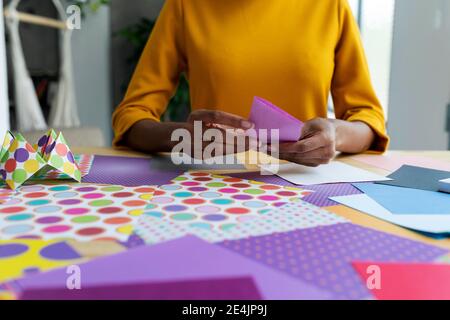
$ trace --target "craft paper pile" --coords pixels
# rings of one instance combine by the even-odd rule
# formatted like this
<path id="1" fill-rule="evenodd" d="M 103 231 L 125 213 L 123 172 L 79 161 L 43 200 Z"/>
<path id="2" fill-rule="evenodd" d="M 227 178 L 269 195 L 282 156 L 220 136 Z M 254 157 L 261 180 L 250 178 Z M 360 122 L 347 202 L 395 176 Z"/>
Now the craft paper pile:
<path id="1" fill-rule="evenodd" d="M 311 191 L 298 188 L 283 187 L 259 182 L 199 172 L 189 172 L 174 179 L 173 183 L 159 187 L 155 192 L 143 217 L 151 217 L 169 220 L 194 228 L 209 230 L 224 231 L 234 228 L 238 224 L 250 220 L 271 209 L 279 207 L 289 202 L 297 201 L 311 193 Z"/>
<path id="2" fill-rule="evenodd" d="M 341 196 L 356 194 L 361 194 L 362 192 L 350 183 L 332 183 L 334 184 L 312 185 L 308 185 L 307 188 L 315 192 L 303 198 L 304 201 L 320 207 L 336 206 L 338 203 L 329 199 L 330 197 Z M 263 175 L 259 172 L 246 172 L 242 173 L 228 174 L 229 176 L 238 178 L 258 181 L 276 185 L 292 187 L 298 187 L 298 186 L 281 178 L 276 175 Z"/>
<path id="3" fill-rule="evenodd" d="M 370 297 L 370 293 L 350 264 L 354 261 L 408 262 L 431 262 L 448 252 L 447 250 L 348 223 L 338 223 L 333 225 L 317 227 L 270 235 L 222 242 L 220 245 L 262 264 L 289 275 L 294 278 L 331 293 L 335 299 L 365 299 Z"/>
<path id="4" fill-rule="evenodd" d="M 353 184 L 359 189 L 393 214 L 402 215 L 411 215 L 415 214 L 420 215 L 450 215 L 450 196 L 445 193 L 400 187 L 377 184 L 369 183 L 365 183 L 361 184 Z"/>
<path id="5" fill-rule="evenodd" d="M 438 192 L 440 188 L 440 184 L 439 181 L 445 179 L 450 178 L 450 171 L 443 171 L 425 168 L 405 165 L 387 177 L 393 179 L 390 181 L 386 181 L 376 182 L 380 184 L 407 188 Z"/>
<path id="6" fill-rule="evenodd" d="M 41 239 L 72 239 L 82 241 L 88 241 L 104 239 L 126 241 L 133 230 L 133 226 L 137 221 L 138 217 L 144 212 L 154 191 L 154 187 L 135 187 L 111 186 L 91 184 L 60 184 L 56 185 L 36 185 L 22 186 L 16 192 L 8 189 L 0 189 L 0 195 L 7 197 L 0 205 L 0 239 L 12 239 L 18 237 L 25 237 Z"/>
<path id="7" fill-rule="evenodd" d="M 365 194 L 358 194 L 360 195 L 355 195 L 336 197 L 332 197 L 331 199 L 346 206 L 400 226 L 410 229 L 435 234 L 443 234 L 450 233 L 450 215 L 438 214 L 394 214 L 385 208 L 372 198 Z"/>
<path id="8" fill-rule="evenodd" d="M 142 216 L 139 221 L 135 231 L 141 237 L 149 244 L 154 244 L 182 237 L 188 235 L 194 235 L 209 242 L 220 242 L 226 240 L 231 240 L 290 231 L 347 222 L 347 220 L 338 216 L 301 200 L 286 204 L 280 208 L 275 208 L 246 220 L 239 223 L 233 228 L 217 229 L 195 227 L 174 221 L 168 218 L 158 218 L 146 216 Z"/>
<path id="9" fill-rule="evenodd" d="M 25 182 L 34 176 L 42 175 L 51 170 L 57 170 L 65 174 L 80 183 L 82 175 L 77 163 L 64 138 L 62 133 L 57 134 L 51 129 L 46 135 L 41 138 L 35 146 L 30 145 L 21 134 L 13 135 L 10 131 L 6 134 L 2 148 L 0 152 L 0 177 L 13 190 L 19 187 Z"/>
<path id="10" fill-rule="evenodd" d="M 300 140 L 303 123 L 283 110 L 269 102 L 259 97 L 255 97 L 253 103 L 249 119 L 255 125 L 255 129 L 258 134 L 258 130 L 267 130 L 267 138 L 270 139 L 271 135 L 270 130 L 279 130 L 279 141 L 296 141 Z"/>
<path id="11" fill-rule="evenodd" d="M 339 203 L 381 219 L 398 225 L 410 229 L 435 235 L 439 234 L 444 235 L 450 232 L 450 195 L 438 191 L 441 187 L 439 179 L 448 176 L 449 172 L 405 165 L 389 176 L 393 180 L 374 183 L 366 183 L 354 184 L 354 186 L 361 190 L 365 194 L 331 197 L 330 199 Z"/>
<path id="12" fill-rule="evenodd" d="M 19 280 L 10 286 L 18 290 L 18 295 L 24 299 L 70 299 L 74 298 L 93 299 L 99 298 L 94 294 L 99 291 L 104 293 L 103 298 L 122 298 L 185 299 L 189 298 L 198 299 L 207 299 L 222 294 L 222 298 L 230 299 L 255 299 L 255 292 L 249 288 L 248 279 L 244 283 L 245 287 L 233 286 L 228 286 L 226 281 L 222 281 L 223 286 L 217 285 L 211 287 L 219 293 L 211 292 L 207 285 L 202 287 L 205 291 L 199 291 L 198 281 L 205 281 L 250 278 L 254 283 L 259 292 L 258 296 L 264 299 L 327 299 L 333 297 L 329 293 L 314 286 L 239 255 L 219 246 L 213 245 L 194 237 L 187 237 L 152 246 L 144 246 L 111 256 L 94 260 L 81 265 L 83 290 L 66 290 L 67 275 L 66 270 L 56 270 Z M 107 290 L 100 290 L 104 288 L 120 288 L 121 291 Z"/>

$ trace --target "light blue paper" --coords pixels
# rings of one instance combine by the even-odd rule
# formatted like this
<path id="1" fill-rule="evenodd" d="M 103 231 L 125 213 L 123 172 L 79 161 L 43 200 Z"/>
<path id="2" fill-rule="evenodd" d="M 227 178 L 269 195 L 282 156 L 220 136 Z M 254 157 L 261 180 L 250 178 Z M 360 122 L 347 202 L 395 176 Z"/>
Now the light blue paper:
<path id="1" fill-rule="evenodd" d="M 373 199 L 393 214 L 421 214 L 450 215 L 450 194 L 414 189 L 376 184 L 362 183 L 353 185 Z"/>

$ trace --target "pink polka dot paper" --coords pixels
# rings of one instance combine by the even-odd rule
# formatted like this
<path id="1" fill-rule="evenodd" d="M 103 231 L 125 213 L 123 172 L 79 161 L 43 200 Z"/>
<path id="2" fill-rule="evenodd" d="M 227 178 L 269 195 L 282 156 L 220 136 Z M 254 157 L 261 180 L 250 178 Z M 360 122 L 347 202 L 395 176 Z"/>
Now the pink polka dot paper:
<path id="1" fill-rule="evenodd" d="M 83 184 L 60 184 L 56 185 L 32 185 L 20 187 L 17 191 L 8 194 L 7 189 L 0 189 L 0 193 L 5 192 L 8 197 L 0 206 L 0 239 L 5 240 L 20 238 L 49 240 L 56 239 L 71 239 L 80 241 L 103 240 L 111 240 L 126 241 L 133 230 L 133 226 L 137 221 L 138 217 L 145 212 L 149 200 L 155 189 L 151 187 L 128 187 L 109 185 Z"/>
<path id="2" fill-rule="evenodd" d="M 297 188 L 277 186 L 243 179 L 193 172 L 175 178 L 172 184 L 165 185 L 156 190 L 154 196 L 150 202 L 149 209 L 142 218 L 144 221 L 147 217 L 161 219 L 201 230 L 223 232 L 231 229 L 244 222 L 257 218 L 262 214 L 273 209 L 298 200 L 310 194 L 311 191 Z"/>

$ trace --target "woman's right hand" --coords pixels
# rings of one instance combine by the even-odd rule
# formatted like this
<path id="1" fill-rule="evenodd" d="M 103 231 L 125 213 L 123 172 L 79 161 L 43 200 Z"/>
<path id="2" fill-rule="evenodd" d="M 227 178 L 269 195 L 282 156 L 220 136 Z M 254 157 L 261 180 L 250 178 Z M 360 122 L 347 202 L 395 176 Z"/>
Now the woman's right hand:
<path id="1" fill-rule="evenodd" d="M 150 153 L 159 152 L 170 152 L 181 141 L 172 141 L 172 137 L 176 130 L 183 130 L 190 135 L 190 150 L 184 150 L 192 157 L 203 158 L 205 148 L 215 143 L 222 143 L 223 154 L 227 154 L 245 151 L 256 145 L 256 140 L 246 135 L 246 131 L 254 127 L 253 123 L 239 116 L 220 111 L 212 110 L 196 110 L 189 115 L 188 120 L 184 123 L 167 122 L 161 123 L 149 120 L 143 120 L 136 123 L 132 126 L 125 137 L 127 145 L 131 148 Z M 219 134 L 223 135 L 221 141 L 214 141 L 214 139 L 203 139 L 206 137 Z M 244 145 L 236 145 L 238 135 L 243 139 Z M 210 131 L 205 135 L 206 129 Z M 194 141 L 199 137 L 200 141 Z M 211 156 L 218 156 L 216 153 Z"/>

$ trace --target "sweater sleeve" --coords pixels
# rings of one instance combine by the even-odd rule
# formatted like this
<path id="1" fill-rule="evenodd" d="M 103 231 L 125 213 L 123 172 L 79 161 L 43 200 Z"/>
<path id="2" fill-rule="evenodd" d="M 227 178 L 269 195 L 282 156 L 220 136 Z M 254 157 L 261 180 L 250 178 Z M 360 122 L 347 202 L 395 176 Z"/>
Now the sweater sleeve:
<path id="1" fill-rule="evenodd" d="M 121 146 L 124 134 L 137 122 L 146 119 L 158 122 L 166 109 L 169 102 L 176 90 L 181 73 L 185 70 L 186 62 L 184 49 L 182 0 L 167 0 L 161 12 L 136 68 L 130 83 L 124 99 L 114 112 L 112 120 L 115 137 L 113 143 L 115 147 Z"/>
<path id="2" fill-rule="evenodd" d="M 335 55 L 335 70 L 332 82 L 331 90 L 334 102 L 336 118 L 349 121 L 360 121 L 365 123 L 370 126 L 376 135 L 376 139 L 370 149 L 371 151 L 380 152 L 384 152 L 388 148 L 389 142 L 389 138 L 386 132 L 385 118 L 383 109 L 374 91 L 370 78 L 369 70 L 358 27 L 347 0 L 339 0 L 339 19 L 340 23 L 339 40 L 337 44 Z"/>

